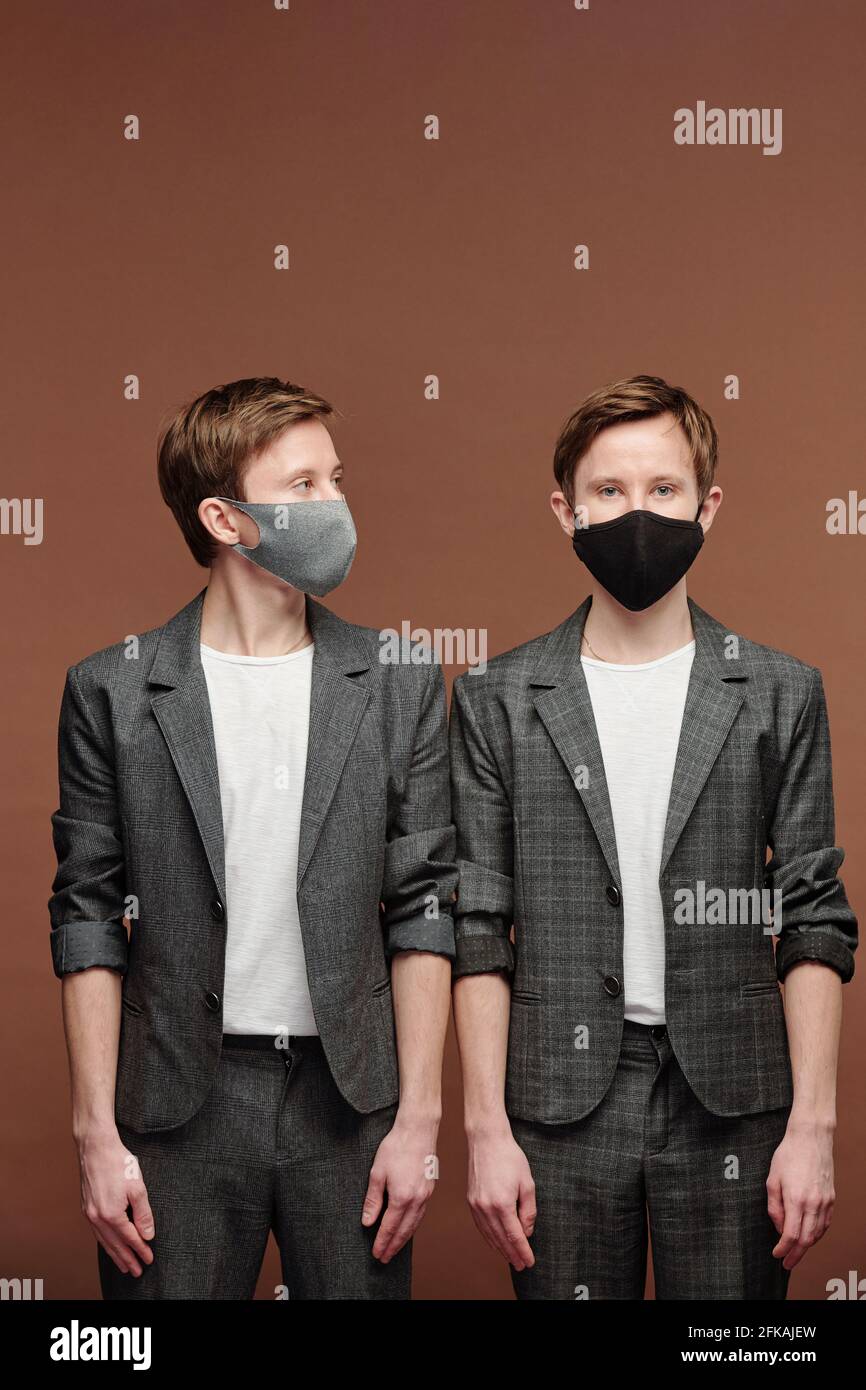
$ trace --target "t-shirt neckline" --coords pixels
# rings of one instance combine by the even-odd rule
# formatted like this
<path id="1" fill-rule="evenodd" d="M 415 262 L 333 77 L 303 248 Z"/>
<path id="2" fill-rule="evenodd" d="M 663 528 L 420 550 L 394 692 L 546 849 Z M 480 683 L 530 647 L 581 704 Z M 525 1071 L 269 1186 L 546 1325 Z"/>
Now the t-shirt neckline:
<path id="1" fill-rule="evenodd" d="M 620 664 L 602 661 L 597 659 L 581 655 L 581 662 L 594 668 L 605 669 L 623 672 L 648 670 L 679 658 L 695 648 L 695 638 L 680 648 L 650 662 L 635 664 Z"/>
<path id="2" fill-rule="evenodd" d="M 314 649 L 313 642 L 293 652 L 271 656 L 258 656 L 228 653 L 213 648 L 200 641 L 200 650 L 202 655 L 208 658 L 234 664 L 255 665 L 270 665 L 287 663 L 297 659 L 311 657 Z"/>

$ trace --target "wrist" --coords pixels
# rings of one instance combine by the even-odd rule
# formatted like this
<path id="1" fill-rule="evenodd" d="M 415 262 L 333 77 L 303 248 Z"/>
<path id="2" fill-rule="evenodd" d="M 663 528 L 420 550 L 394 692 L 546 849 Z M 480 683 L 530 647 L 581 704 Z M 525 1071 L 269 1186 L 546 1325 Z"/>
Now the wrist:
<path id="1" fill-rule="evenodd" d="M 400 1100 L 395 1119 L 395 1124 L 399 1122 L 401 1127 L 415 1129 L 438 1130 L 441 1121 L 442 1111 L 441 1100 L 428 1098 L 418 1099 L 408 1097 Z"/>
<path id="2" fill-rule="evenodd" d="M 464 1116 L 464 1129 L 467 1140 L 472 1143 L 503 1137 L 511 1137 L 510 1121 L 503 1105 L 492 1107 L 485 1107 L 481 1109 L 466 1109 Z"/>
<path id="3" fill-rule="evenodd" d="M 81 1148 L 102 1142 L 117 1136 L 118 1132 L 114 1115 L 110 1113 L 98 1114 L 90 1113 L 86 1115 L 73 1115 L 72 1126 L 73 1141 Z"/>
<path id="4" fill-rule="evenodd" d="M 820 1109 L 814 1105 L 810 1106 L 795 1103 L 790 1112 L 787 1127 L 789 1133 L 833 1134 L 836 1129 L 836 1114 L 835 1109 Z"/>

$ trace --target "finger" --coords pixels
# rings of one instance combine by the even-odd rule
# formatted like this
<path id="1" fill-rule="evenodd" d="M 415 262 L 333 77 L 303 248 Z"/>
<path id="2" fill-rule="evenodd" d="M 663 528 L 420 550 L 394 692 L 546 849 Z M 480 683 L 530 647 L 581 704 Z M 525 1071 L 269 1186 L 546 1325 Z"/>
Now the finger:
<path id="1" fill-rule="evenodd" d="M 496 1205 L 488 1208 L 487 1214 L 494 1245 L 497 1250 L 510 1265 L 517 1261 L 516 1268 L 524 1268 L 524 1259 L 513 1238 L 513 1231 L 509 1230 L 508 1221 L 512 1220 L 520 1241 L 525 1242 L 525 1237 L 516 1215 L 516 1207 L 509 1207 L 502 1205 Z"/>
<path id="2" fill-rule="evenodd" d="M 490 1247 L 507 1261 L 510 1261 L 510 1250 L 503 1231 L 495 1218 L 492 1207 L 470 1204 L 470 1208 L 477 1227 Z"/>
<path id="3" fill-rule="evenodd" d="M 361 1220 L 363 1225 L 370 1226 L 376 1221 L 382 1209 L 385 1186 L 385 1174 L 383 1170 L 378 1170 L 374 1167 L 371 1171 L 363 1204 Z"/>
<path id="4" fill-rule="evenodd" d="M 132 1221 L 140 1237 L 145 1241 L 153 1240 L 155 1233 L 155 1224 L 153 1215 L 149 1202 L 146 1188 L 142 1182 L 129 1189 L 127 1194 L 132 1211 Z"/>
<path id="5" fill-rule="evenodd" d="M 831 1200 L 822 1207 L 821 1217 L 815 1238 L 815 1242 L 823 1238 L 829 1229 L 832 1222 L 834 1206 L 834 1201 Z"/>
<path id="6" fill-rule="evenodd" d="M 391 1243 L 402 1223 L 405 1213 L 406 1203 L 398 1203 L 389 1193 L 389 1199 L 372 1248 L 372 1252 L 375 1258 L 381 1259 Z"/>
<path id="7" fill-rule="evenodd" d="M 818 1209 L 808 1210 L 804 1211 L 800 1230 L 797 1241 L 783 1260 L 783 1266 L 789 1270 L 793 1269 L 800 1261 L 808 1249 L 815 1243 L 815 1233 L 818 1227 L 819 1213 Z"/>
<path id="8" fill-rule="evenodd" d="M 772 1254 L 784 1262 L 788 1253 L 796 1244 L 798 1240 L 803 1216 L 802 1206 L 798 1203 L 789 1201 L 786 1205 L 786 1215 L 784 1227 L 779 1241 L 773 1250 Z"/>
<path id="9" fill-rule="evenodd" d="M 782 1261 L 783 1267 L 790 1272 L 800 1262 L 807 1251 L 809 1246 L 797 1241 Z"/>
<path id="10" fill-rule="evenodd" d="M 135 1226 L 125 1215 L 110 1223 L 117 1239 L 129 1248 L 131 1255 L 146 1264 L 153 1263 L 153 1253 L 150 1247 L 141 1237 Z"/>
<path id="11" fill-rule="evenodd" d="M 520 1269 L 534 1265 L 534 1256 L 525 1234 L 524 1228 L 518 1218 L 516 1209 L 501 1213 L 500 1221 L 509 1261 L 515 1268 Z"/>
<path id="12" fill-rule="evenodd" d="M 777 1232 L 781 1235 L 784 1225 L 785 1215 L 781 1184 L 776 1178 L 769 1178 L 766 1185 L 768 1195 L 767 1206 L 768 1213 Z"/>
<path id="13" fill-rule="evenodd" d="M 141 1275 L 141 1267 L 128 1248 L 119 1241 L 111 1227 L 100 1229 L 94 1225 L 94 1231 L 98 1240 L 122 1274 Z"/>
<path id="14" fill-rule="evenodd" d="M 413 1235 L 421 1219 L 425 1204 L 420 1200 L 414 1200 L 406 1206 L 402 1219 L 393 1234 L 389 1237 L 384 1250 L 380 1258 L 383 1263 L 387 1263 L 397 1255 Z"/>
<path id="15" fill-rule="evenodd" d="M 537 1213 L 535 1183 L 530 1181 L 524 1187 L 522 1183 L 519 1191 L 517 1208 L 518 1218 L 524 1233 L 527 1238 L 533 1235 Z"/>
<path id="16" fill-rule="evenodd" d="M 488 1245 L 498 1254 L 504 1254 L 497 1242 L 487 1215 L 481 1208 L 475 1208 L 470 1202 L 470 1210 L 476 1227 Z"/>

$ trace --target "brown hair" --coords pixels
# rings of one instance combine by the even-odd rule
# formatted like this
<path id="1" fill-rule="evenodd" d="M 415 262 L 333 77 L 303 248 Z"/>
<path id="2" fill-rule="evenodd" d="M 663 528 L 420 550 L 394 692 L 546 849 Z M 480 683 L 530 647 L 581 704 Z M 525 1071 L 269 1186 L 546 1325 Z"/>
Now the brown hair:
<path id="1" fill-rule="evenodd" d="M 565 423 L 555 446 L 553 466 L 557 483 L 569 502 L 573 502 L 573 484 L 577 465 L 601 431 L 614 425 L 670 412 L 687 437 L 697 482 L 701 503 L 713 484 L 718 458 L 718 438 L 712 419 L 682 388 L 670 386 L 660 377 L 639 375 L 603 387 L 589 395 Z"/>
<path id="2" fill-rule="evenodd" d="M 158 476 L 161 495 L 173 513 L 197 563 L 206 567 L 211 565 L 217 546 L 201 523 L 197 511 L 200 501 L 214 494 L 244 499 L 242 476 L 245 464 L 288 427 L 308 418 L 324 418 L 335 413 L 332 406 L 321 397 L 299 385 L 276 378 L 257 377 L 240 380 L 214 388 L 176 411 L 162 427 L 158 443 Z"/>

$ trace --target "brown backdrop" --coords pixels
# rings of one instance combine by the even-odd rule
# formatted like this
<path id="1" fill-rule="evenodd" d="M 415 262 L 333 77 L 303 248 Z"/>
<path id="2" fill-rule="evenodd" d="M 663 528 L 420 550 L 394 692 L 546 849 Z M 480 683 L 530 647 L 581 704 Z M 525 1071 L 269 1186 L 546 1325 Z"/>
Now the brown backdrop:
<path id="1" fill-rule="evenodd" d="M 215 384 L 256 373 L 292 377 L 327 395 L 346 415 L 336 434 L 361 543 L 350 580 L 331 600 L 342 616 L 369 624 L 487 628 L 491 655 L 553 626 L 585 596 L 584 574 L 549 512 L 552 444 L 561 421 L 588 390 L 617 377 L 647 371 L 687 387 L 712 413 L 720 432 L 724 505 L 693 574 L 693 596 L 730 627 L 817 664 L 825 674 L 834 748 L 839 842 L 850 850 L 843 874 L 854 907 L 863 906 L 863 536 L 826 534 L 825 503 L 861 484 L 863 139 L 861 57 L 866 15 L 856 0 L 594 1 L 582 12 L 569 0 L 292 0 L 287 12 L 262 2 L 93 0 L 6 7 L 5 173 L 4 496 L 45 499 L 43 544 L 0 535 L 3 593 L 2 815 L 4 1088 L 2 1276 L 43 1277 L 46 1297 L 98 1296 L 95 1249 L 80 1212 L 57 981 L 51 972 L 46 906 L 54 868 L 48 819 L 56 804 L 56 724 L 65 668 L 91 651 L 166 620 L 204 583 L 156 490 L 154 443 L 163 411 Z M 465 1205 L 459 1076 L 449 1039 L 441 1186 L 416 1242 L 416 1297 L 511 1298 L 507 1271 L 476 1234 Z M 791 1298 L 824 1297 L 827 1278 L 865 1269 L 862 977 L 844 992 L 835 1225 L 792 1277 Z M 697 103 L 783 109 L 783 150 L 674 145 L 673 112 Z M 280 1275 L 273 1245 L 259 1285 L 269 1298 Z M 573 269 L 575 245 L 589 246 L 590 270 Z M 290 269 L 273 268 L 276 245 L 289 246 Z M 723 398 L 727 375 L 739 376 L 740 400 Z M 123 399 L 127 375 L 140 379 L 140 400 Z M 424 399 L 427 375 L 440 377 L 440 399 Z M 140 118 L 140 139 L 123 138 L 128 115 Z M 440 139 L 423 138 L 428 115 L 440 118 Z"/>

